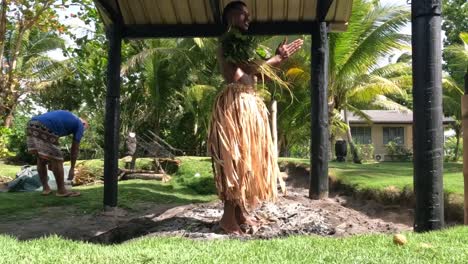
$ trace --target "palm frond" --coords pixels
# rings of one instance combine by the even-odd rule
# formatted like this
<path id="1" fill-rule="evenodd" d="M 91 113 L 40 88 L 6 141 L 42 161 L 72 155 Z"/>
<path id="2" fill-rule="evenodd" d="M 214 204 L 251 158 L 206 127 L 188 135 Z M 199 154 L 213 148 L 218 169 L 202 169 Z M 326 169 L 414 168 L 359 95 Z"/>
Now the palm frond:
<path id="1" fill-rule="evenodd" d="M 459 86 L 454 79 L 449 76 L 444 76 L 446 77 L 442 78 L 442 86 L 444 90 L 444 93 L 453 93 L 459 96 L 463 95 L 464 92 L 463 91 Z"/>
<path id="2" fill-rule="evenodd" d="M 187 60 L 189 60 L 189 58 L 186 54 L 184 49 L 174 48 L 160 47 L 156 47 L 154 48 L 150 48 L 142 50 L 142 51 L 135 55 L 131 57 L 122 65 L 121 72 L 122 75 L 127 75 L 128 71 L 133 69 L 137 66 L 144 63 L 147 60 L 152 58 L 155 54 L 159 53 L 167 55 L 169 54 L 178 53 L 183 55 L 186 56 Z"/>
<path id="3" fill-rule="evenodd" d="M 378 95 L 372 103 L 373 106 L 382 109 L 391 110 L 395 110 L 403 112 L 407 112 L 411 111 L 409 108 L 387 98 L 386 96 L 382 95 Z"/>
<path id="4" fill-rule="evenodd" d="M 349 111 L 351 112 L 356 116 L 360 117 L 361 118 L 366 122 L 371 125 L 372 121 L 368 115 L 362 110 L 350 104 L 346 104 L 346 108 L 347 108 L 349 113 Z"/>
<path id="5" fill-rule="evenodd" d="M 344 57 L 337 77 L 340 80 L 344 80 L 354 73 L 366 71 L 376 64 L 377 58 L 389 53 L 394 49 L 402 48 L 407 40 L 407 36 L 398 33 L 399 29 L 405 25 L 409 20 L 410 14 L 406 7 L 377 7 L 372 10 L 366 18 L 372 22 L 356 44 L 353 50 L 348 56 Z M 364 26 L 370 23 L 363 23 Z"/>
<path id="6" fill-rule="evenodd" d="M 371 72 L 371 75 L 381 76 L 384 77 L 389 78 L 397 76 L 407 75 L 411 75 L 412 68 L 411 64 L 400 62 L 396 62 L 398 63 L 391 63 L 382 67 L 376 69 Z"/>

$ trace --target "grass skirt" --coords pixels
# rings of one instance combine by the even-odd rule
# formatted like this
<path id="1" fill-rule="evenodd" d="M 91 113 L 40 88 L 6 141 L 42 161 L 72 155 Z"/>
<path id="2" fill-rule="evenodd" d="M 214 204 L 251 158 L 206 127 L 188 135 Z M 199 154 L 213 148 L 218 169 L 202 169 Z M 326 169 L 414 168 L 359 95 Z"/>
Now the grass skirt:
<path id="1" fill-rule="evenodd" d="M 228 200 L 246 209 L 251 209 L 259 202 L 265 200 L 274 200 L 277 196 L 277 182 L 279 175 L 279 170 L 277 160 L 277 152 L 274 148 L 269 122 L 268 111 L 264 103 L 252 87 L 239 84 L 228 84 L 216 98 L 212 116 L 208 142 L 208 150 L 213 159 L 216 185 L 220 199 L 224 201 Z"/>

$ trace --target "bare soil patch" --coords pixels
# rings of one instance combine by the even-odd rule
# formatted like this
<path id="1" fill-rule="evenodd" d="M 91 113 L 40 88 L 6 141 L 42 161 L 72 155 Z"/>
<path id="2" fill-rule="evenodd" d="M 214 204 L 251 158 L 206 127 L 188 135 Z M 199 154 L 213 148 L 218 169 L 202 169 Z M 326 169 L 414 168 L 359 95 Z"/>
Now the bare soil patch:
<path id="1" fill-rule="evenodd" d="M 0 233 L 7 234 L 23 239 L 30 239 L 53 234 L 76 240 L 81 240 L 104 244 L 119 243 L 145 236 L 176 236 L 197 239 L 225 239 L 233 237 L 223 233 L 217 224 L 222 214 L 222 203 L 218 201 L 209 203 L 184 205 L 161 205 L 148 203 L 136 205 L 132 210 L 125 210 L 119 209 L 112 212 L 102 212 L 97 214 L 73 215 L 69 209 L 59 207 L 47 208 L 33 219 L 4 222 L 0 224 Z M 308 186 L 307 174 L 288 171 L 290 175 L 287 179 L 288 193 L 279 197 L 275 203 L 270 202 L 264 203 L 251 213 L 263 224 L 258 227 L 243 227 L 246 233 L 240 238 L 245 239 L 265 239 L 295 235 L 318 235 L 334 237 L 373 233 L 397 233 L 404 231 L 412 230 L 412 224 L 413 214 L 411 209 L 398 206 L 386 206 L 370 200 L 361 200 L 338 193 L 332 193 L 329 198 L 321 200 L 311 200 L 307 197 L 309 191 L 304 188 Z"/>
<path id="2" fill-rule="evenodd" d="M 407 222 L 410 213 L 400 214 L 393 208 L 385 208 L 376 203 L 370 203 L 360 204 L 351 198 L 337 195 L 331 198 L 320 200 L 313 200 L 307 199 L 307 189 L 290 188 L 288 195 L 280 197 L 276 203 L 264 203 L 252 213 L 264 224 L 258 227 L 243 227 L 246 233 L 241 239 L 265 239 L 295 235 L 305 235 L 309 234 L 338 237 L 358 234 L 379 233 L 396 233 L 413 229 Z M 235 237 L 223 233 L 217 224 L 222 214 L 222 202 L 213 202 L 211 203 L 186 205 L 173 208 L 161 214 L 137 218 L 109 231 L 90 239 L 91 242 L 100 243 L 119 243 L 142 236 L 177 236 L 198 239 L 223 239 Z M 344 206 L 352 202 L 354 207 L 369 211 L 372 215 Z M 378 215 L 384 216 L 396 222 L 385 221 Z"/>

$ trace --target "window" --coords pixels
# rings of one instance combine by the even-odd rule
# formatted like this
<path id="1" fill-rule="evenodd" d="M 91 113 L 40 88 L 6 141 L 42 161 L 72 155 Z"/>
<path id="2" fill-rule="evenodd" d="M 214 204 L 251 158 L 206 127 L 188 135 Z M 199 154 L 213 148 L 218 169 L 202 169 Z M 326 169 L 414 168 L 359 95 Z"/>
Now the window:
<path id="1" fill-rule="evenodd" d="M 372 143 L 371 136 L 371 128 L 369 127 L 351 127 L 351 131 L 352 137 L 354 142 L 358 144 L 370 144 Z"/>
<path id="2" fill-rule="evenodd" d="M 403 145 L 404 141 L 404 128 L 402 127 L 384 127 L 383 130 L 383 144 L 388 144 L 391 140 L 399 145 Z"/>

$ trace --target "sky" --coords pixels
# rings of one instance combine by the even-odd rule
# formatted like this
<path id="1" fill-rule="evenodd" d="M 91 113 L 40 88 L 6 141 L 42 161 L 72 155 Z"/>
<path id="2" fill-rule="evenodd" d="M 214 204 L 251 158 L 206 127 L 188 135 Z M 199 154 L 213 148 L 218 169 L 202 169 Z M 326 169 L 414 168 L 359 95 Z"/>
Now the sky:
<path id="1" fill-rule="evenodd" d="M 57 12 L 59 16 L 59 21 L 64 24 L 71 27 L 70 31 L 79 37 L 93 31 L 92 26 L 87 25 L 77 16 L 71 18 L 71 14 L 77 14 L 80 8 L 76 6 L 70 6 L 69 8 L 65 8 Z M 48 53 L 49 56 L 57 60 L 63 60 L 67 58 L 63 56 L 62 50 L 55 50 Z M 66 42 L 67 46 L 74 46 L 74 41 L 70 39 L 67 35 L 62 35 Z"/>

